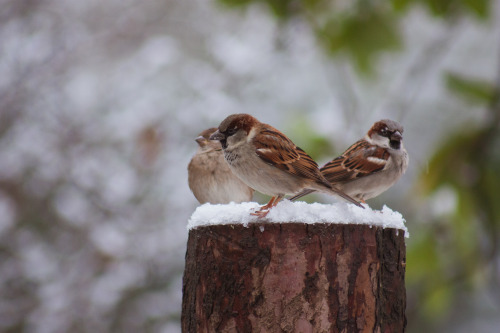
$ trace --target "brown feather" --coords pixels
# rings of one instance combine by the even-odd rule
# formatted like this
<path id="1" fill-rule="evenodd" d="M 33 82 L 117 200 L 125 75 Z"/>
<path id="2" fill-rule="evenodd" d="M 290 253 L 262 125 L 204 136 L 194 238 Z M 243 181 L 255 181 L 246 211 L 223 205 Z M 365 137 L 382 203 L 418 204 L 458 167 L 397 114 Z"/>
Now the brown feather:
<path id="1" fill-rule="evenodd" d="M 372 145 L 365 140 L 359 140 L 346 150 L 343 154 L 332 161 L 326 164 L 320 169 L 324 176 L 332 183 L 348 181 L 357 178 L 363 177 L 372 173 L 380 171 L 385 167 L 385 163 L 389 159 L 390 155 L 388 151 L 384 148 Z M 378 163 L 368 160 L 367 157 L 373 157 L 385 162 L 383 163 Z M 361 150 L 357 150 L 360 148 L 364 148 Z M 364 154 L 360 153 L 364 150 Z"/>
<path id="2" fill-rule="evenodd" d="M 312 178 L 330 188 L 331 186 L 324 178 L 319 171 L 317 163 L 306 153 L 283 134 L 271 126 L 267 126 L 265 130 L 261 132 L 261 136 L 265 136 L 265 140 L 259 140 L 259 136 L 255 137 L 253 142 L 256 148 L 256 152 L 259 157 L 267 163 L 296 176 L 303 178 Z"/>

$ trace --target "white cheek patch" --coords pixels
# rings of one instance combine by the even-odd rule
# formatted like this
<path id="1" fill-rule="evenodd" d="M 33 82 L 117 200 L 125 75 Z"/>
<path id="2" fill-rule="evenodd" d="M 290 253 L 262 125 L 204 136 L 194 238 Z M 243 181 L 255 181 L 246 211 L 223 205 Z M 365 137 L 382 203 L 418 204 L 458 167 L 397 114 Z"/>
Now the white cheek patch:
<path id="1" fill-rule="evenodd" d="M 371 162 L 376 164 L 383 165 L 386 163 L 386 160 L 371 156 L 370 156 L 366 158 L 368 159 L 367 160 Z"/>
<path id="2" fill-rule="evenodd" d="M 388 148 L 389 146 L 389 139 L 385 137 L 380 136 L 376 134 L 371 138 L 370 143 L 371 143 L 381 147 Z"/>
<path id="3" fill-rule="evenodd" d="M 245 142 L 243 141 L 239 141 L 234 134 L 233 136 L 229 136 L 227 139 L 228 146 L 232 149 L 236 148 L 237 147 L 243 143 Z"/>

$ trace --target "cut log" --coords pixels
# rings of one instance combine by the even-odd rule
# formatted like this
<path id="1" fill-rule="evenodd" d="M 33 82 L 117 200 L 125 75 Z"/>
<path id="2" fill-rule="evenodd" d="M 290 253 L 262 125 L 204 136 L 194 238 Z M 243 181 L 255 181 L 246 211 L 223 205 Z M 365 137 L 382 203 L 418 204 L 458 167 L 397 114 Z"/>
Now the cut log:
<path id="1" fill-rule="evenodd" d="M 238 224 L 206 226 L 190 230 L 187 248 L 183 285 L 182 332 L 397 332 L 404 332 L 406 324 L 405 310 L 406 296 L 404 283 L 405 267 L 405 252 L 404 231 L 365 225 L 280 223 L 255 223 L 246 227 Z"/>

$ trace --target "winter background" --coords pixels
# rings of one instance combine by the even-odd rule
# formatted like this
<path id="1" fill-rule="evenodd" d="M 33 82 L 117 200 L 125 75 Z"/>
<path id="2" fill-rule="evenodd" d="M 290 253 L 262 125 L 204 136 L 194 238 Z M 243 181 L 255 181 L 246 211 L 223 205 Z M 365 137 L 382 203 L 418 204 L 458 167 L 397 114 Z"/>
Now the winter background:
<path id="1" fill-rule="evenodd" d="M 405 126 L 404 141 L 410 156 L 410 169 L 394 187 L 368 204 L 378 210 L 385 204 L 403 215 L 411 237 L 407 241 L 408 332 L 498 332 L 500 321 L 500 133 L 500 2 L 493 0 L 356 0 L 247 0 L 121 1 L 3 0 L 0 5 L 0 332 L 180 332 L 182 283 L 188 219 L 199 205 L 187 186 L 187 164 L 197 148 L 194 138 L 204 129 L 218 125 L 228 114 L 246 112 L 280 129 L 322 165 L 365 134 L 373 122 L 383 118 L 397 119 Z M 308 201 L 333 202 L 329 196 L 309 196 Z M 255 197 L 264 204 L 265 196 Z"/>

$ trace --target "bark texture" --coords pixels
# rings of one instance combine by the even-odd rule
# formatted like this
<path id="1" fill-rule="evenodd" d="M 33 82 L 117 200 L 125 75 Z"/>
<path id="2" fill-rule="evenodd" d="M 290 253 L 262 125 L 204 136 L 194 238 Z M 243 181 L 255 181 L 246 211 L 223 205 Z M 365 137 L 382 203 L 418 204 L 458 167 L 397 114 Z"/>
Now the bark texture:
<path id="1" fill-rule="evenodd" d="M 183 285 L 182 332 L 404 332 L 406 321 L 405 313 L 406 295 L 404 283 L 405 265 L 404 231 L 359 225 L 307 224 L 292 223 L 276 224 L 262 224 L 209 226 L 191 230 L 188 241 Z"/>

